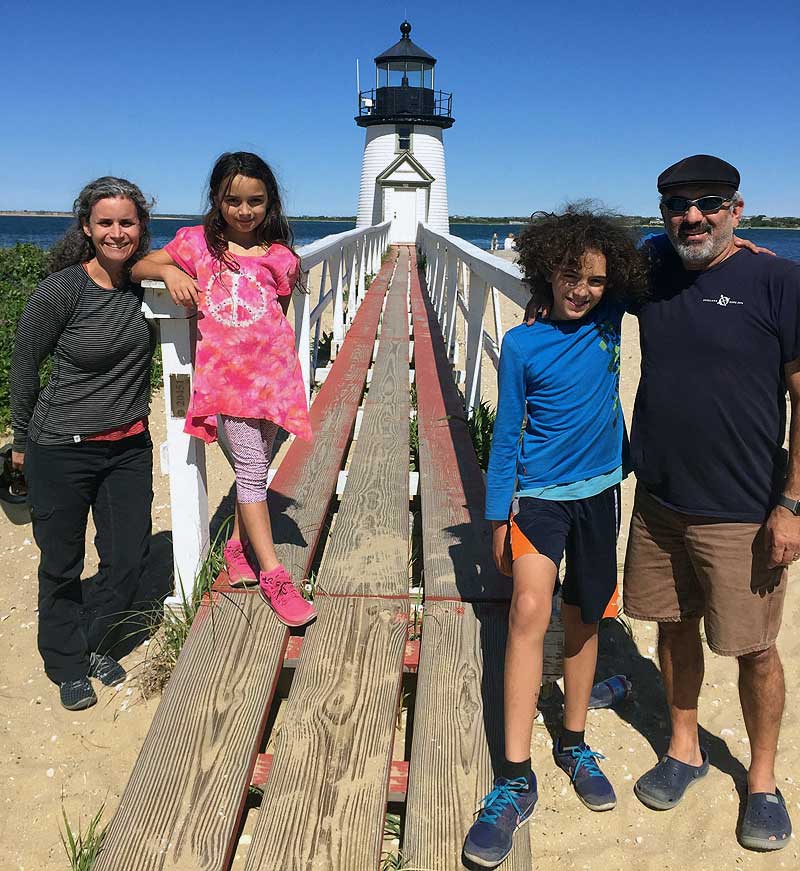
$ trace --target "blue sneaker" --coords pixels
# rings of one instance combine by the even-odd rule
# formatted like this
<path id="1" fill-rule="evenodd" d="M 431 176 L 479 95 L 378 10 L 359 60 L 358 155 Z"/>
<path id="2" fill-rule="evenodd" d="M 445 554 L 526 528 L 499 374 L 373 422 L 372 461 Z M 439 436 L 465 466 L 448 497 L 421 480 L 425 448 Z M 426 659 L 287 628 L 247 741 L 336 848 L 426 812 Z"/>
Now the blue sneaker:
<path id="1" fill-rule="evenodd" d="M 616 804 L 616 798 L 612 785 L 597 765 L 596 760 L 605 758 L 602 754 L 592 751 L 584 741 L 579 746 L 562 749 L 560 737 L 554 745 L 553 753 L 557 765 L 569 775 L 579 799 L 592 811 L 605 811 L 613 809 Z"/>
<path id="2" fill-rule="evenodd" d="M 535 775 L 529 788 L 527 778 L 521 777 L 510 780 L 500 777 L 495 779 L 493 790 L 484 797 L 478 818 L 470 829 L 464 844 L 463 857 L 482 867 L 494 868 L 502 862 L 512 850 L 514 832 L 530 818 L 538 798 Z"/>

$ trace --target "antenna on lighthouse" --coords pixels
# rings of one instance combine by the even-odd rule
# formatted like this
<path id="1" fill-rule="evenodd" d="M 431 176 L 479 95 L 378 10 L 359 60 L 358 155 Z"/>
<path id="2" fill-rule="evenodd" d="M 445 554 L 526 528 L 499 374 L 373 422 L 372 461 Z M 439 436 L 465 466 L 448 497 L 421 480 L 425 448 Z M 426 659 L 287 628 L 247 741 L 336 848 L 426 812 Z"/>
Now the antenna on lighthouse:
<path id="1" fill-rule="evenodd" d="M 357 90 L 357 99 L 359 99 L 361 91 L 360 90 L 360 80 L 359 65 L 359 61 L 356 57 L 356 68 Z"/>

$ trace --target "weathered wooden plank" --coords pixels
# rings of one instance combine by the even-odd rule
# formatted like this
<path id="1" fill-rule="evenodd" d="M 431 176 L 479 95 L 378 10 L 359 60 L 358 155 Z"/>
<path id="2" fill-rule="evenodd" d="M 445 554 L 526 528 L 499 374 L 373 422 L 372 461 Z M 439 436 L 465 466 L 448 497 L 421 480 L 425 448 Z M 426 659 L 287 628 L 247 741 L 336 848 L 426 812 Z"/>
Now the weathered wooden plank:
<path id="1" fill-rule="evenodd" d="M 202 606 L 161 699 L 152 724 L 112 822 L 95 871 L 221 871 L 229 861 L 252 770 L 286 646 L 287 631 L 257 597 L 239 593 L 213 596 L 213 601 Z"/>
<path id="2" fill-rule="evenodd" d="M 319 619 L 309 632 L 275 740 L 275 754 L 245 865 L 246 871 L 312 871 L 352 871 L 376 868 L 380 856 L 395 720 L 397 715 L 409 603 L 398 599 L 346 598 L 330 597 L 318 600 Z"/>
<path id="3" fill-rule="evenodd" d="M 297 581 L 306 576 L 314 555 L 345 454 L 349 446 L 372 355 L 382 305 L 397 254 L 393 251 L 369 287 L 330 372 L 311 406 L 310 414 L 314 440 L 310 443 L 295 439 L 270 486 L 269 505 L 274 539 L 279 558 Z"/>
<path id="4" fill-rule="evenodd" d="M 440 601 L 426 604 L 415 710 L 414 731 L 410 764 L 403 853 L 412 867 L 447 871 L 461 869 L 462 845 L 483 796 L 492 788 L 493 764 L 501 759 L 503 751 L 503 666 L 507 627 L 507 605 Z M 528 829 L 522 828 L 516 836 L 513 853 L 503 865 L 504 871 L 530 871 L 532 866 Z"/>
<path id="5" fill-rule="evenodd" d="M 321 564 L 316 587 L 316 595 L 351 595 L 408 596 L 408 484 L 409 418 L 407 273 L 408 253 L 402 249 L 395 274 L 390 288 L 382 320 L 379 347 L 367 396 L 359 436 L 353 449 L 347 481 L 333 531 Z"/>
<path id="6" fill-rule="evenodd" d="M 464 407 L 454 382 L 443 339 L 430 302 L 423 293 L 422 280 L 412 254 L 411 296 L 414 330 L 415 379 L 417 392 L 423 551 L 426 599 L 461 599 L 467 601 L 501 601 L 510 599 L 512 590 L 511 581 L 498 573 L 491 558 L 490 529 L 484 518 L 485 486 L 466 423 Z"/>

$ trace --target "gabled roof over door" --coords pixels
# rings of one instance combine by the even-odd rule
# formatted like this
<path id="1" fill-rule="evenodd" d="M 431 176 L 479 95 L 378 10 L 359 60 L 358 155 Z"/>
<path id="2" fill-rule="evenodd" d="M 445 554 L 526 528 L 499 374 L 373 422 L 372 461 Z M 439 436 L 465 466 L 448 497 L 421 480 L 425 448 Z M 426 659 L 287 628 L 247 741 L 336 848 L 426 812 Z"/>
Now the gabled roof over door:
<path id="1" fill-rule="evenodd" d="M 416 158 L 409 151 L 403 151 L 397 157 L 384 171 L 377 176 L 376 180 L 377 184 L 388 186 L 403 184 L 417 186 L 429 186 L 435 179 Z"/>

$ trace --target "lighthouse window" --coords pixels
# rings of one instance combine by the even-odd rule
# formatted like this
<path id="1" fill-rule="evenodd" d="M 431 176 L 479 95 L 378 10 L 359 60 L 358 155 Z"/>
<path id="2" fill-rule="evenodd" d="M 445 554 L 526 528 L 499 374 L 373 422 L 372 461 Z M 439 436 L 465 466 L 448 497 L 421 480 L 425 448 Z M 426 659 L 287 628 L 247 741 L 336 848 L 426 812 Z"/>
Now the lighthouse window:
<path id="1" fill-rule="evenodd" d="M 422 87 L 422 65 L 418 63 L 414 63 L 408 62 L 406 66 L 406 74 L 408 82 L 408 86 L 418 88 Z"/>
<path id="2" fill-rule="evenodd" d="M 401 62 L 389 63 L 389 87 L 401 87 L 403 83 L 403 79 L 405 75 L 405 63 Z"/>
<path id="3" fill-rule="evenodd" d="M 412 132 L 413 128 L 410 126 L 397 126 L 397 153 L 404 151 L 412 151 Z"/>
<path id="4" fill-rule="evenodd" d="M 427 89 L 432 89 L 432 67 L 424 67 L 423 71 L 424 75 L 424 82 L 423 87 Z"/>

